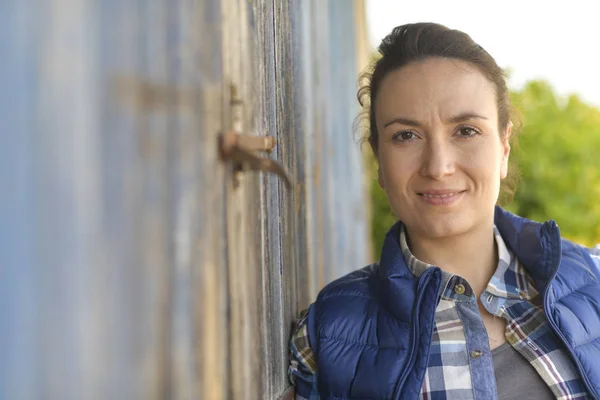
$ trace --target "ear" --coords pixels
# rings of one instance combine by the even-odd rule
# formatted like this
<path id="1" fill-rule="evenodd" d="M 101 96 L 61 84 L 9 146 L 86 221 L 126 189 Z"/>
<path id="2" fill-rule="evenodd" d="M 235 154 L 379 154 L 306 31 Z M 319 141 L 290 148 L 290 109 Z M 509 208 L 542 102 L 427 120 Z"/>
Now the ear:
<path id="1" fill-rule="evenodd" d="M 379 186 L 383 189 L 385 189 L 385 186 L 381 170 L 381 167 L 378 167 L 378 180 Z"/>
<path id="2" fill-rule="evenodd" d="M 508 174 L 508 164 L 511 147 L 510 144 L 510 140 L 512 133 L 513 124 L 511 120 L 508 125 L 506 134 L 501 138 L 502 157 L 501 162 L 501 167 L 500 171 L 501 175 L 501 179 L 505 179 Z"/>

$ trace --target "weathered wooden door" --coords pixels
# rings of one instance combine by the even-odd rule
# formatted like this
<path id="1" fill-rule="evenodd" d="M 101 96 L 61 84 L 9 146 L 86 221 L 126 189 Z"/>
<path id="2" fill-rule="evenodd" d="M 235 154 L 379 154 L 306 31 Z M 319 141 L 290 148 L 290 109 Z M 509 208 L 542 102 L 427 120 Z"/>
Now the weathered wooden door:
<path id="1" fill-rule="evenodd" d="M 360 159 L 351 139 L 352 121 L 356 113 L 353 96 L 356 67 L 353 1 L 235 0 L 5 0 L 0 3 L 0 189 L 0 399 L 276 399 L 287 387 L 287 341 L 293 316 L 310 302 L 322 284 L 366 262 L 365 221 Z M 256 171 L 236 172 L 235 161 L 221 158 L 219 136 L 230 131 L 253 137 L 273 136 L 278 142 L 272 154 L 251 153 L 280 163 L 292 179 L 290 188 L 278 175 Z"/>

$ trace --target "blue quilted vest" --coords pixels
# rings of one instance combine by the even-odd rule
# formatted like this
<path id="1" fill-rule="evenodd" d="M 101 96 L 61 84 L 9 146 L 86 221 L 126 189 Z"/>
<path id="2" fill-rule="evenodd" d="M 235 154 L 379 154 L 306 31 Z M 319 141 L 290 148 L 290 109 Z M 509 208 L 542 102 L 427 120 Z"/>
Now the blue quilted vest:
<path id="1" fill-rule="evenodd" d="M 327 285 L 310 308 L 308 323 L 310 343 L 317 360 L 317 379 L 321 399 L 418 399 L 427 366 L 441 277 L 440 268 L 430 268 L 419 278 L 415 278 L 409 270 L 402 256 L 399 245 L 399 222 L 387 234 L 379 263 L 353 272 Z M 517 216 L 496 207 L 495 223 L 507 245 L 528 270 L 543 298 L 544 309 L 551 326 L 561 339 L 578 368 L 589 391 L 596 399 L 600 399 L 600 272 L 587 249 L 561 238 L 558 227 L 554 220 L 541 224 Z"/>

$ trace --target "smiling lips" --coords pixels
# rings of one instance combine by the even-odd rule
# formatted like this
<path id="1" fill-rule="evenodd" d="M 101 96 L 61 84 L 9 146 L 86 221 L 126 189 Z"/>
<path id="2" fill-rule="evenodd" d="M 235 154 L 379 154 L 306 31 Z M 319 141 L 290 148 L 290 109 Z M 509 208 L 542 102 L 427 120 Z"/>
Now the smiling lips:
<path id="1" fill-rule="evenodd" d="M 436 205 L 448 205 L 453 203 L 460 198 L 465 191 L 463 190 L 453 190 L 429 190 L 422 192 L 418 192 L 419 197 L 429 204 Z"/>

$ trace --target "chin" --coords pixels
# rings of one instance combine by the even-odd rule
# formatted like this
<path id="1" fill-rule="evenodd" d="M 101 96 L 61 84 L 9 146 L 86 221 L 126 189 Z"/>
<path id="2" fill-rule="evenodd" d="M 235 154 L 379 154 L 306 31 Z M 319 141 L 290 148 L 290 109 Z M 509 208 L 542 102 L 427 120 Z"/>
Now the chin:
<path id="1" fill-rule="evenodd" d="M 413 229 L 419 232 L 423 235 L 432 238 L 443 238 L 462 235 L 475 227 L 475 222 L 470 216 L 460 213 L 449 213 L 445 214 L 440 214 L 424 216 L 410 220 Z"/>
<path id="2" fill-rule="evenodd" d="M 457 236 L 463 234 L 469 230 L 462 224 L 439 223 L 432 226 L 425 226 L 424 232 L 428 237 L 435 238 L 443 238 Z"/>

